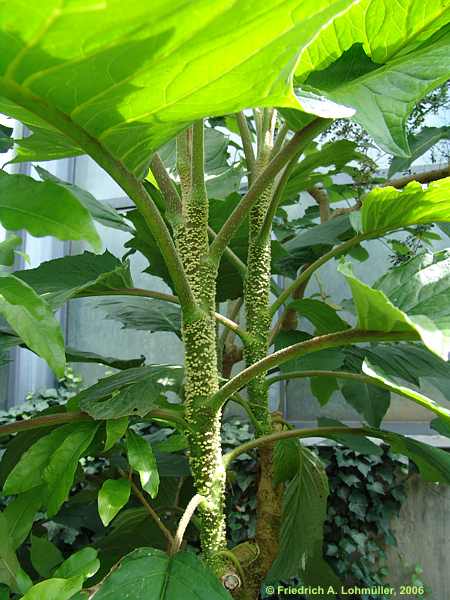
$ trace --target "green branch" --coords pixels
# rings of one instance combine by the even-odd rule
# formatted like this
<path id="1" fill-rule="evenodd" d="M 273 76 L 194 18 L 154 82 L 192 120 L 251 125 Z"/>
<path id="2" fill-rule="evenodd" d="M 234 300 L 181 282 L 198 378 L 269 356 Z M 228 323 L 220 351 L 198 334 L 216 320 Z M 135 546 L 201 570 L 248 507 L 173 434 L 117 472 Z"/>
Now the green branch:
<path id="1" fill-rule="evenodd" d="M 305 128 L 294 135 L 255 180 L 248 191 L 243 197 L 241 201 L 236 207 L 222 227 L 210 248 L 210 255 L 212 260 L 218 264 L 223 253 L 226 247 L 241 223 L 247 216 L 255 203 L 264 191 L 273 181 L 275 177 L 292 158 L 298 154 L 299 148 L 303 148 L 304 140 L 310 141 L 312 136 L 323 130 L 329 124 L 329 120 L 317 118 Z"/>
<path id="2" fill-rule="evenodd" d="M 229 467 L 230 463 L 234 461 L 238 456 L 261 446 L 273 443 L 283 439 L 321 437 L 326 438 L 341 435 L 369 436 L 374 437 L 385 438 L 385 433 L 381 432 L 377 435 L 377 430 L 369 428 L 335 427 L 324 427 L 322 428 L 298 429 L 278 432 L 260 437 L 240 445 L 224 455 L 223 460 L 225 468 Z"/>
<path id="3" fill-rule="evenodd" d="M 181 262 L 169 231 L 157 207 L 147 192 L 142 182 L 138 179 L 95 138 L 63 112 L 48 104 L 43 98 L 36 96 L 13 81 L 5 78 L 0 78 L 0 86 L 3 96 L 36 115 L 57 129 L 73 141 L 99 164 L 116 182 L 125 192 L 134 203 L 143 216 L 146 223 L 157 243 L 163 256 L 173 282 L 183 310 L 184 317 L 189 321 L 197 317 L 199 310 L 197 306 Z"/>
<path id="4" fill-rule="evenodd" d="M 215 410 L 219 410 L 226 400 L 245 386 L 255 377 L 283 363 L 298 357 L 324 349 L 338 347 L 357 343 L 375 341 L 392 341 L 417 340 L 419 335 L 414 332 L 397 332 L 367 331 L 356 329 L 351 329 L 340 332 L 319 336 L 284 348 L 270 355 L 248 367 L 231 379 L 215 394 L 210 399 L 209 404 Z"/>
<path id="5" fill-rule="evenodd" d="M 89 292 L 89 290 L 84 291 L 76 295 L 77 298 L 85 297 L 106 296 L 132 296 L 152 298 L 161 300 L 178 305 L 180 304 L 179 298 L 176 296 L 157 291 L 148 290 L 140 288 L 112 288 L 104 292 Z M 215 318 L 226 327 L 235 333 L 243 340 L 248 338 L 248 332 L 240 327 L 236 322 L 218 312 L 215 312 Z"/>
<path id="6" fill-rule="evenodd" d="M 309 371 L 294 371 L 269 377 L 266 381 L 267 385 L 270 386 L 277 382 L 301 378 L 320 377 L 328 377 L 347 380 L 351 380 L 366 384 L 373 385 L 406 398 L 424 408 L 433 412 L 439 416 L 444 417 L 447 421 L 449 417 L 449 411 L 434 401 L 423 396 L 412 390 L 403 389 L 399 386 L 391 385 L 379 379 L 364 374 L 342 371 L 311 370 Z"/>
<path id="7" fill-rule="evenodd" d="M 288 300 L 295 290 L 308 280 L 317 269 L 330 260 L 345 253 L 351 248 L 364 240 L 369 239 L 373 235 L 363 234 L 356 236 L 337 246 L 336 246 L 312 263 L 281 293 L 273 303 L 270 310 L 272 316 L 276 313 L 279 308 Z"/>
<path id="8" fill-rule="evenodd" d="M 167 209 L 168 217 L 176 217 L 177 215 L 181 215 L 182 210 L 182 206 L 180 197 L 174 183 L 170 177 L 158 153 L 155 153 L 150 164 L 150 168 L 153 175 L 167 204 Z"/>
<path id="9" fill-rule="evenodd" d="M 250 130 L 248 126 L 246 118 L 243 112 L 238 112 L 236 116 L 241 138 L 246 162 L 249 174 L 248 179 L 250 184 L 254 173 L 255 165 L 255 157 L 252 142 L 252 138 Z"/>

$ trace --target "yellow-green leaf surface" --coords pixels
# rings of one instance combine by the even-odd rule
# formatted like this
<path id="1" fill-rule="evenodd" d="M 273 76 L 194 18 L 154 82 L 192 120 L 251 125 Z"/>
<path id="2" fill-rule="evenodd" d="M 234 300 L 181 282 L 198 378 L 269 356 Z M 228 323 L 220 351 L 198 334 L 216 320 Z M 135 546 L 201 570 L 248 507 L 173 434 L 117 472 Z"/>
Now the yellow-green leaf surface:
<path id="1" fill-rule="evenodd" d="M 35 237 L 52 236 L 62 240 L 87 240 L 96 251 L 102 247 L 101 241 L 93 223 L 90 213 L 70 190 L 50 181 L 39 182 L 26 175 L 18 174 L 11 175 L 0 170 L 0 222 L 7 230 L 16 230 L 25 229 Z"/>
<path id="2" fill-rule="evenodd" d="M 83 577 L 78 576 L 68 579 L 50 579 L 39 583 L 30 588 L 24 596 L 22 600 L 50 600 L 68 600 L 81 590 L 83 582 Z"/>
<path id="3" fill-rule="evenodd" d="M 3 316 L 31 350 L 46 360 L 57 376 L 64 375 L 65 361 L 64 341 L 60 325 L 54 316 L 50 307 L 29 285 L 12 275 L 0 277 L 0 312 Z"/>
<path id="4" fill-rule="evenodd" d="M 365 53 L 376 63 L 381 64 L 420 45 L 448 22 L 450 14 L 450 4 L 448 0 L 399 0 L 395 3 L 390 0 L 364 0 L 356 3 L 347 11 L 343 13 L 325 27 L 315 41 L 303 51 L 296 69 L 296 77 L 302 81 L 314 70 L 323 69 L 336 60 L 353 45 L 358 43 L 363 44 Z"/>
<path id="5" fill-rule="evenodd" d="M 292 74 L 300 55 L 316 37 L 318 32 L 357 0 L 204 0 L 189 2 L 182 0 L 133 0 L 124 7 L 122 0 L 46 0 L 30 3 L 19 0 L 1 0 L 0 5 L 0 110 L 34 127 L 48 128 L 50 122 L 55 128 L 70 130 L 75 154 L 88 138 L 93 138 L 136 174 L 144 172 L 150 153 L 193 120 L 206 115 L 221 115 L 252 106 L 299 106 L 292 92 Z"/>
<path id="6" fill-rule="evenodd" d="M 391 270 L 374 285 L 370 286 L 358 279 L 353 273 L 349 264 L 341 263 L 338 270 L 344 274 L 351 289 L 358 317 L 358 328 L 371 331 L 398 332 L 415 332 L 430 350 L 446 361 L 450 350 L 450 256 L 448 250 L 433 254 L 420 255 L 408 263 Z"/>
<path id="7" fill-rule="evenodd" d="M 450 221 L 450 176 L 432 183 L 426 188 L 417 182 L 411 182 L 404 189 L 400 191 L 392 187 L 378 188 L 373 190 L 364 198 L 363 205 L 360 212 L 361 216 L 362 233 L 370 233 L 374 231 L 403 228 L 413 225 Z"/>

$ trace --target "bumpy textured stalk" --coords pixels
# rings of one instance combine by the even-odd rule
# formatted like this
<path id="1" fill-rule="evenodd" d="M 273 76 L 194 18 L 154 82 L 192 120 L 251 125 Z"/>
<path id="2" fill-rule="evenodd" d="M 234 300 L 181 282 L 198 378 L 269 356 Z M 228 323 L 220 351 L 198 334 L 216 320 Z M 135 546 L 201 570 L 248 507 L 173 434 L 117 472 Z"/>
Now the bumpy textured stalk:
<path id="1" fill-rule="evenodd" d="M 269 186 L 262 194 L 250 212 L 249 221 L 249 245 L 247 263 L 247 275 L 244 284 L 244 298 L 246 314 L 246 326 L 251 338 L 245 343 L 244 356 L 247 367 L 265 357 L 268 352 L 268 342 L 271 320 L 269 308 L 269 302 L 271 271 L 271 243 L 269 234 L 265 239 L 261 239 L 259 234 L 271 201 L 272 186 Z M 260 374 L 247 387 L 249 401 L 254 414 L 264 429 L 270 429 L 268 405 L 268 394 L 265 382 L 265 374 Z M 257 163 L 257 174 L 263 170 L 269 159 L 271 147 L 267 144 L 259 156 Z"/>
<path id="2" fill-rule="evenodd" d="M 270 229 L 266 236 L 261 233 L 271 202 L 273 188 L 271 184 L 264 191 L 250 212 L 249 221 L 249 245 L 247 267 L 247 275 L 244 287 L 244 296 L 247 324 L 250 340 L 245 343 L 244 356 L 248 367 L 267 356 L 271 321 L 269 302 L 271 271 L 271 246 Z M 281 490 L 273 488 L 273 446 L 261 448 L 259 455 L 259 472 L 257 498 L 256 542 L 259 549 L 259 557 L 246 574 L 246 589 L 241 596 L 242 600 L 257 598 L 260 586 L 276 557 L 277 552 L 281 510 Z M 269 433 L 272 429 L 269 411 L 268 389 L 266 383 L 266 373 L 261 373 L 252 380 L 247 387 L 248 397 L 251 408 L 260 425 L 259 434 Z M 266 141 L 259 155 L 256 167 L 256 174 L 262 171 L 270 160 L 273 139 L 269 126 L 265 133 Z"/>
<path id="3" fill-rule="evenodd" d="M 199 505 L 199 514 L 201 521 L 201 542 L 204 555 L 211 566 L 219 572 L 219 559 L 214 558 L 218 552 L 226 547 L 225 536 L 224 502 L 225 472 L 222 459 L 220 432 L 220 412 L 207 407 L 209 398 L 218 390 L 219 384 L 217 364 L 215 313 L 215 268 L 209 260 L 208 223 L 208 204 L 203 177 L 203 123 L 194 123 L 191 143 L 190 135 L 186 135 L 179 145 L 179 161 L 182 195 L 182 222 L 177 232 L 177 246 L 194 296 L 201 310 L 199 318 L 183 323 L 182 333 L 185 346 L 185 371 L 186 419 L 193 430 L 189 437 L 189 458 L 197 492 L 206 499 Z M 186 166 L 190 161 L 191 171 L 187 173 Z"/>

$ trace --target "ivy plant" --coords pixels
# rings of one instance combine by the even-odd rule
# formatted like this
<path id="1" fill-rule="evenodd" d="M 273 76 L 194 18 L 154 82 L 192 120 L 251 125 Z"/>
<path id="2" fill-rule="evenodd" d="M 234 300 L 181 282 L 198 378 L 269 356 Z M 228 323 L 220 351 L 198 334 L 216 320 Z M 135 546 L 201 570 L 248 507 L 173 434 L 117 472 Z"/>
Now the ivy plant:
<path id="1" fill-rule="evenodd" d="M 335 175 L 353 176 L 367 159 L 350 140 L 325 140 L 335 120 L 348 119 L 362 127 L 378 147 L 393 157 L 391 171 L 396 174 L 442 137 L 432 131 L 413 141 L 407 131 L 408 118 L 417 103 L 448 80 L 449 4 L 443 0 L 405 0 L 401 11 L 386 0 L 302 0 L 229 2 L 213 0 L 144 2 L 43 0 L 31 7 L 18 0 L 0 3 L 0 112 L 23 123 L 32 135 L 13 140 L 10 128 L 1 128 L 2 150 L 15 146 L 15 161 L 39 162 L 88 154 L 122 189 L 136 208 L 121 215 L 88 192 L 39 168 L 39 178 L 0 170 L 0 221 L 5 230 L 86 242 L 93 251 L 46 262 L 33 269 L 4 273 L 0 280 L 3 348 L 20 345 L 44 358 L 57 376 L 62 376 L 67 361 L 101 362 L 119 370 L 71 398 L 64 406 L 22 422 L 2 425 L 0 434 L 15 434 L 4 472 L 3 494 L 12 498 L 0 517 L 0 575 L 4 597 L 75 599 L 153 598 L 256 599 L 263 583 L 298 576 L 305 584 L 340 585 L 338 575 L 323 557 L 322 546 L 329 482 L 321 459 L 298 441 L 310 437 L 329 438 L 354 449 L 378 452 L 370 438 L 378 438 L 415 462 L 425 480 L 450 483 L 450 458 L 445 452 L 381 427 L 392 392 L 433 412 L 437 431 L 449 433 L 449 409 L 420 390 L 421 379 L 430 378 L 445 395 L 448 372 L 450 251 L 426 252 L 392 269 L 371 285 L 356 276 L 350 259 L 370 259 L 371 240 L 450 220 L 448 168 L 385 180 L 380 175 L 366 182 L 364 192 L 338 184 Z M 121 558 L 113 570 L 93 586 L 90 582 L 100 566 L 95 548 L 85 548 L 61 562 L 57 551 L 43 550 L 49 541 L 31 538 L 31 568 L 18 550 L 39 510 L 56 518 L 79 478 L 80 460 L 113 454 L 111 477 L 97 490 L 100 519 L 113 528 L 131 493 L 135 494 L 165 540 L 162 548 L 149 542 Z M 159 365 L 95 355 L 66 346 L 56 311 L 72 298 L 110 296 L 109 316 L 132 328 L 176 334 L 184 342 L 184 365 Z M 325 418 L 313 429 L 293 429 L 269 409 L 269 387 L 276 381 L 306 378 L 322 406 L 337 389 L 361 416 L 362 426 L 352 428 Z M 165 450 L 187 448 L 194 487 L 180 518 L 167 524 L 154 507 L 164 486 L 156 451 L 139 432 L 149 419 L 165 423 L 179 431 Z M 257 514 L 254 538 L 236 546 L 227 539 L 225 521 L 226 479 L 240 455 L 256 447 L 258 454 Z M 255 437 L 224 454 L 220 434 L 222 413 L 228 402 L 238 402 L 249 415 Z M 312 292 L 309 284 L 321 266 L 332 260 L 352 295 L 351 313 Z M 147 272 L 164 280 L 171 294 L 134 286 L 129 257 L 137 251 L 149 261 Z M 128 233 L 122 257 L 104 250 L 95 222 Z M 187 525 L 195 517 L 200 530 L 201 553 L 185 550 Z M 291 222 L 289 209 L 304 194 L 313 197 L 317 207 Z M 14 237 L 2 253 L 8 266 L 19 243 Z M 52 564 L 39 564 L 43 553 L 55 556 Z M 351 202 L 347 209 L 333 204 L 344 197 Z M 273 276 L 286 276 L 283 288 Z"/>

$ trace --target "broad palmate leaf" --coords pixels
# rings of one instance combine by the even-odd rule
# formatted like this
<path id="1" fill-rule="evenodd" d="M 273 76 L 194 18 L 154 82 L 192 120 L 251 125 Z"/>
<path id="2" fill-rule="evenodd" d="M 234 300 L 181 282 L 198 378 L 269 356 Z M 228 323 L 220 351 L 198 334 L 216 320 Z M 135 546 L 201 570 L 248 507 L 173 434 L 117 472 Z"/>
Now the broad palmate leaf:
<path id="1" fill-rule="evenodd" d="M 193 120 L 208 115 L 222 115 L 253 106 L 300 106 L 292 93 L 291 77 L 299 57 L 314 40 L 319 30 L 352 5 L 351 0 L 270 0 L 263 4 L 258 0 L 242 2 L 207 0 L 186 3 L 182 0 L 133 0 L 124 12 L 121 0 L 111 0 L 101 3 L 91 0 L 75 4 L 67 1 L 41 0 L 32 10 L 20 0 L 0 4 L 0 111 L 35 127 L 49 129 L 48 123 L 68 131 L 73 145 L 72 154 L 78 154 L 88 138 L 98 139 L 103 147 L 135 173 L 144 174 L 151 153 Z"/>
<path id="2" fill-rule="evenodd" d="M 120 565 L 107 576 L 96 595 L 96 600 L 116 600 L 128 596 L 134 600 L 227 600 L 231 600 L 231 597 L 214 574 L 206 568 L 199 557 L 191 552 L 179 552 L 171 556 L 160 550 L 153 548 L 140 548 L 127 556 L 121 561 Z"/>

